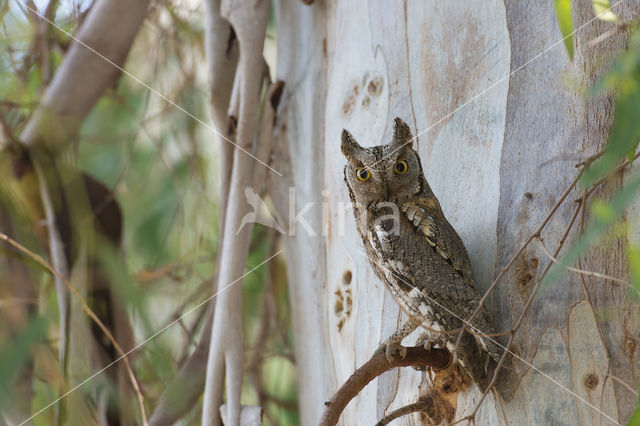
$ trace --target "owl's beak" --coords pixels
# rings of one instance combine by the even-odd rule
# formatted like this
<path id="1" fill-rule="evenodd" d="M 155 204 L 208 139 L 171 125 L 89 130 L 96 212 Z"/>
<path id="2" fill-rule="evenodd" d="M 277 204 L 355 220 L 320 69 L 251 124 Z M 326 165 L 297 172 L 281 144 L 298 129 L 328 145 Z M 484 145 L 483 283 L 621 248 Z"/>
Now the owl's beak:
<path id="1" fill-rule="evenodd" d="M 382 196 L 384 201 L 389 201 L 389 193 L 390 193 L 388 185 L 385 184 L 383 188 Z"/>

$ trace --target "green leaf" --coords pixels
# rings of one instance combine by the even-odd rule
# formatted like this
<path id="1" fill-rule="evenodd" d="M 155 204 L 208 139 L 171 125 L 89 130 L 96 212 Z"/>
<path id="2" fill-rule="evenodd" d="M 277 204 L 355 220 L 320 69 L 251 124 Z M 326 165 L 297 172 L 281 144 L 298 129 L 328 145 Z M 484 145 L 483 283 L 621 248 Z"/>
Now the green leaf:
<path id="1" fill-rule="evenodd" d="M 594 12 L 598 18 L 604 21 L 613 22 L 618 22 L 618 17 L 611 10 L 610 0 L 593 0 L 593 4 Z"/>
<path id="2" fill-rule="evenodd" d="M 590 207 L 591 212 L 597 220 L 606 223 L 613 223 L 617 217 L 617 213 L 610 204 L 602 200 L 598 199 L 593 201 Z"/>
<path id="3" fill-rule="evenodd" d="M 623 88 L 621 87 L 615 101 L 615 113 L 613 126 L 605 152 L 600 159 L 591 166 L 585 173 L 582 182 L 585 186 L 589 186 L 602 177 L 610 173 L 616 166 L 620 160 L 628 156 L 633 157 L 640 138 L 640 104 L 640 83 L 634 79 L 627 81 Z"/>
<path id="4" fill-rule="evenodd" d="M 622 188 L 613 195 L 609 203 L 602 201 L 594 201 L 591 205 L 591 211 L 594 216 L 594 221 L 590 224 L 579 238 L 559 260 L 559 263 L 553 266 L 543 280 L 540 286 L 540 294 L 551 285 L 559 280 L 562 274 L 566 272 L 568 267 L 573 265 L 587 250 L 600 240 L 622 215 L 623 212 L 636 198 L 637 193 L 640 189 L 640 175 L 636 174 L 626 182 Z"/>
<path id="5" fill-rule="evenodd" d="M 632 415 L 629 419 L 627 423 L 627 426 L 636 426 L 640 425 L 640 397 L 639 395 L 637 405 Z"/>
<path id="6" fill-rule="evenodd" d="M 28 325 L 8 342 L 0 348 L 0 412 L 10 399 L 10 397 L 7 391 L 11 392 L 11 385 L 24 363 L 28 361 L 33 348 L 45 334 L 47 321 L 42 317 L 38 316 L 31 320 Z"/>
<path id="7" fill-rule="evenodd" d="M 627 48 L 619 55 L 610 71 L 606 73 L 598 79 L 588 94 L 594 96 L 602 94 L 612 90 L 623 90 L 628 89 L 628 84 L 638 79 L 638 71 L 640 68 L 640 31 L 635 27 L 631 27 Z"/>
<path id="8" fill-rule="evenodd" d="M 596 81 L 589 94 L 593 96 L 615 92 L 615 113 L 614 120 L 604 154 L 585 171 L 581 184 L 585 186 L 589 186 L 599 179 L 609 174 L 621 160 L 627 157 L 631 159 L 635 153 L 640 136 L 640 122 L 637 118 L 640 113 L 640 31 L 635 27 L 630 34 L 628 46 L 625 51 L 621 54 L 610 71 Z"/>
<path id="9" fill-rule="evenodd" d="M 627 255 L 629 264 L 629 273 L 632 285 L 635 290 L 640 294 L 640 246 L 630 244 L 627 251 Z"/>
<path id="10" fill-rule="evenodd" d="M 573 29 L 571 9 L 571 0 L 554 0 L 554 3 L 560 30 L 562 34 L 565 47 L 569 56 L 570 60 L 573 60 L 574 47 L 573 38 Z"/>

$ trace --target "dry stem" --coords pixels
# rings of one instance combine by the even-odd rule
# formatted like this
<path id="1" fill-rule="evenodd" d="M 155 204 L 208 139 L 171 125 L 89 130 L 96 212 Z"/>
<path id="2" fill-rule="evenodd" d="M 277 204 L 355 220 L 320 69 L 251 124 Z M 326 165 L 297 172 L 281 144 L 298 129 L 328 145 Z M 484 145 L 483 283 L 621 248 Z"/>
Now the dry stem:
<path id="1" fill-rule="evenodd" d="M 631 286 L 631 283 L 629 281 L 608 275 L 597 272 L 591 271 L 587 271 L 582 269 L 566 266 L 567 270 L 575 273 L 594 277 L 612 281 L 618 283 L 623 284 L 627 286 Z M 536 239 L 545 254 L 553 263 L 560 264 L 560 261 L 550 253 L 543 242 L 542 238 L 538 237 Z"/>

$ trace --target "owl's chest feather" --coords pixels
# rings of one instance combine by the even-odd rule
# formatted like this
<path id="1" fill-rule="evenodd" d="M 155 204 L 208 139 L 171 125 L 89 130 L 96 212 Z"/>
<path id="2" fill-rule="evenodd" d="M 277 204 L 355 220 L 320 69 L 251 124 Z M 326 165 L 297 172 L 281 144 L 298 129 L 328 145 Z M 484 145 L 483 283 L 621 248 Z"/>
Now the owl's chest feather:
<path id="1" fill-rule="evenodd" d="M 424 262 L 430 263 L 429 257 L 430 251 L 417 250 L 417 243 L 414 239 L 416 230 L 411 220 L 400 209 L 391 209 L 400 213 L 395 216 L 387 214 L 371 215 L 366 222 L 367 226 L 360 228 L 367 255 L 377 276 L 382 280 L 404 311 L 411 315 L 423 317 L 427 323 L 431 323 L 435 329 L 442 320 L 438 317 L 440 309 L 430 303 L 424 282 L 417 282 L 413 269 L 417 263 L 424 266 Z M 421 254 L 421 258 L 416 263 L 415 257 Z"/>

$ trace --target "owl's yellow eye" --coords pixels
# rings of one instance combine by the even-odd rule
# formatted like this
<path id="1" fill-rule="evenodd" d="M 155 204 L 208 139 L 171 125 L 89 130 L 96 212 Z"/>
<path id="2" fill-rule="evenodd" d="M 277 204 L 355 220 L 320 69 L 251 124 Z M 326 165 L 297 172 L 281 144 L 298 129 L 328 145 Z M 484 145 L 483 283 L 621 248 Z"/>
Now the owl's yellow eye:
<path id="1" fill-rule="evenodd" d="M 371 175 L 369 171 L 363 168 L 357 168 L 355 172 L 356 176 L 358 180 L 363 182 L 369 179 Z"/>
<path id="2" fill-rule="evenodd" d="M 404 160 L 400 160 L 395 164 L 394 169 L 395 173 L 402 175 L 402 174 L 406 173 L 408 169 L 408 165 L 406 161 Z"/>

